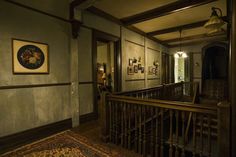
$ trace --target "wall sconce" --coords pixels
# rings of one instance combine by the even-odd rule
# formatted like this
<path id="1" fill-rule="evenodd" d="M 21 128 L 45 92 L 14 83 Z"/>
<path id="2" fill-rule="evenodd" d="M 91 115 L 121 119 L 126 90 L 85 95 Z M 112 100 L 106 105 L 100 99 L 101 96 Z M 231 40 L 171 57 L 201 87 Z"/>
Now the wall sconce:
<path id="1" fill-rule="evenodd" d="M 224 31 L 222 28 L 222 27 L 225 23 L 222 19 L 222 12 L 220 8 L 218 8 L 212 7 L 212 13 L 210 19 L 205 23 L 204 27 L 208 30 L 208 34 L 218 33 Z M 220 17 L 217 13 L 217 10 L 220 14 Z"/>

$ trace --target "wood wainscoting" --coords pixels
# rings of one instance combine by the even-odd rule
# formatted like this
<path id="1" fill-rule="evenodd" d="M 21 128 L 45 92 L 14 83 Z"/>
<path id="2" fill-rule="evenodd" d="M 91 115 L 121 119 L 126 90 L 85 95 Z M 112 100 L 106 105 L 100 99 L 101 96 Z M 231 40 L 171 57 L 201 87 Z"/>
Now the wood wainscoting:
<path id="1" fill-rule="evenodd" d="M 35 141 L 46 137 L 62 131 L 73 128 L 72 127 L 72 119 L 71 118 L 67 119 L 57 122 L 31 129 L 21 132 L 3 137 L 0 137 L 0 154 L 14 149 L 21 146 Z"/>

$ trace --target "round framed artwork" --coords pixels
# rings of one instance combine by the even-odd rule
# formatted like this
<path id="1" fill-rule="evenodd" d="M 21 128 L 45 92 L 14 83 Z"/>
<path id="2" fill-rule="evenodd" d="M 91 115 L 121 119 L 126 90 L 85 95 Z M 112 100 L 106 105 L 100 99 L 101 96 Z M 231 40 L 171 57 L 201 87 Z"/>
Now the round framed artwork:
<path id="1" fill-rule="evenodd" d="M 36 69 L 40 68 L 43 64 L 45 60 L 44 54 L 40 48 L 34 45 L 27 45 L 23 46 L 18 50 L 17 55 L 18 62 L 24 67 L 28 69 Z"/>
<path id="2" fill-rule="evenodd" d="M 48 62 L 48 46 L 47 44 L 29 41 L 16 39 L 13 39 L 13 73 L 49 73 Z"/>

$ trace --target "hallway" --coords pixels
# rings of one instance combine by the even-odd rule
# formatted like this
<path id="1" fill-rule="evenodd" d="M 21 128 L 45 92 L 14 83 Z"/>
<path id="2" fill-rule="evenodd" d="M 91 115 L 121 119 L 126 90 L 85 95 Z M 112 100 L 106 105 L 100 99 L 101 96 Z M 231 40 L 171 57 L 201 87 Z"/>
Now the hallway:
<path id="1" fill-rule="evenodd" d="M 107 147 L 113 151 L 119 152 L 117 153 L 122 157 L 140 157 L 142 156 L 132 151 L 130 151 L 114 144 L 110 143 L 106 143 L 102 142 L 101 137 L 100 139 L 101 131 L 101 127 L 99 125 L 99 121 L 92 121 L 83 124 L 76 128 L 73 128 L 72 131 L 81 135 L 85 137 L 91 141 L 100 145 L 103 146 Z"/>

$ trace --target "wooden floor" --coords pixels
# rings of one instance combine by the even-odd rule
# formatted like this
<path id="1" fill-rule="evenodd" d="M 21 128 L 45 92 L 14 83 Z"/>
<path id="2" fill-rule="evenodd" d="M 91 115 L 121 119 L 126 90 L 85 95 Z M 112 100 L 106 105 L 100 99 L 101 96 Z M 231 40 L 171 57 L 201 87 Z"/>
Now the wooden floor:
<path id="1" fill-rule="evenodd" d="M 95 121 L 89 122 L 82 124 L 78 127 L 77 128 L 73 128 L 72 131 L 73 131 L 80 134 L 81 135 L 86 137 L 90 140 L 96 143 L 110 148 L 115 150 L 115 151 L 119 152 L 119 154 L 123 157 L 140 157 L 142 156 L 132 151 L 128 151 L 128 150 L 122 148 L 122 147 L 114 145 L 114 144 L 109 143 L 105 143 L 101 141 L 100 136 L 101 130 L 98 119 Z"/>

